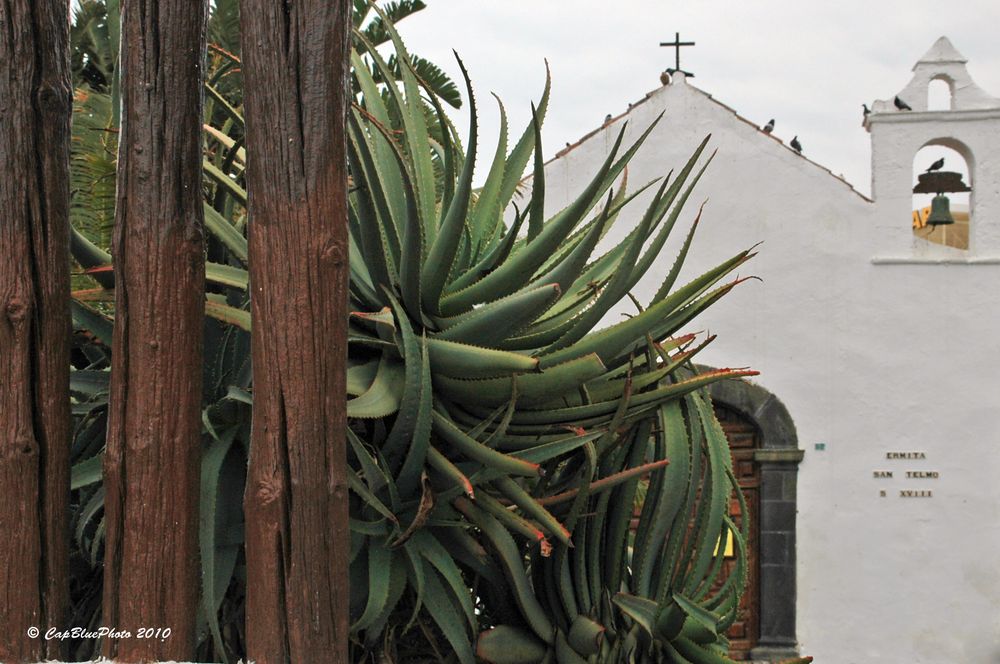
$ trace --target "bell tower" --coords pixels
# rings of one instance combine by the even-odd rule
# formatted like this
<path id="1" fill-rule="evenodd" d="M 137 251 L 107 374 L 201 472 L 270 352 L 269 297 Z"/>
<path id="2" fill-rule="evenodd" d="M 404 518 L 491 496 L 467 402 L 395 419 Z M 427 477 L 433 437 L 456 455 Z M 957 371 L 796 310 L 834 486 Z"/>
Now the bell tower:
<path id="1" fill-rule="evenodd" d="M 976 85 L 967 71 L 966 60 L 945 37 L 940 37 L 914 66 L 912 79 L 893 99 L 875 100 L 864 125 L 872 136 L 872 191 L 877 213 L 873 238 L 876 262 L 1000 262 L 1000 167 L 1000 99 L 988 94 Z M 914 212 L 913 195 L 928 178 L 918 181 L 914 174 L 914 159 L 919 151 L 929 146 L 938 146 L 954 151 L 944 166 L 944 171 L 964 171 L 964 188 L 953 191 L 968 191 L 968 247 L 947 246 L 922 239 L 913 229 L 918 220 Z M 950 101 L 938 110 L 929 102 L 932 86 L 945 83 Z"/>

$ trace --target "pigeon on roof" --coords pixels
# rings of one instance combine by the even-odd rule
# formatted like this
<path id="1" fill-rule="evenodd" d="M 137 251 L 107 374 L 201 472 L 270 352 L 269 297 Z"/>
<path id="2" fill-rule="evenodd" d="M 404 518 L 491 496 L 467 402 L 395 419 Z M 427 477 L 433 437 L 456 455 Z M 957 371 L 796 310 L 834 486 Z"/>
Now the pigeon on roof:
<path id="1" fill-rule="evenodd" d="M 775 124 L 775 119 L 770 119 L 766 125 L 762 129 L 763 132 L 769 134 L 773 131 Z"/>
<path id="2" fill-rule="evenodd" d="M 894 104 L 897 109 L 903 111 L 912 111 L 913 109 L 904 101 L 897 95 L 894 99 Z"/>
<path id="3" fill-rule="evenodd" d="M 928 173 L 940 170 L 944 165 L 945 159 L 942 157 L 931 164 L 928 168 L 926 172 Z"/>
<path id="4" fill-rule="evenodd" d="M 606 124 L 612 121 L 612 116 L 611 114 L 607 114 L 605 117 L 604 122 Z"/>
<path id="5" fill-rule="evenodd" d="M 802 147 L 796 136 L 791 140 L 790 145 L 792 149 L 801 154 L 802 150 Z"/>
<path id="6" fill-rule="evenodd" d="M 866 119 L 870 114 L 871 112 L 870 110 L 867 106 L 867 104 L 863 104 L 863 114 Z"/>

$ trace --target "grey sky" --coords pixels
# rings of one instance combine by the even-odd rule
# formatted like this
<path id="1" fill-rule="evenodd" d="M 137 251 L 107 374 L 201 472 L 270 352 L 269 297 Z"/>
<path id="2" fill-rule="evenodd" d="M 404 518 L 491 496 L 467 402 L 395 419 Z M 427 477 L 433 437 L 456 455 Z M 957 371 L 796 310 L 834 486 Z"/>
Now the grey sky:
<path id="1" fill-rule="evenodd" d="M 615 115 L 659 85 L 659 72 L 673 64 L 673 49 L 659 48 L 660 41 L 672 41 L 675 31 L 698 45 L 682 49 L 682 67 L 697 74 L 691 82 L 759 125 L 776 118 L 775 135 L 787 141 L 797 134 L 808 156 L 845 177 L 866 194 L 870 190 L 868 134 L 861 128 L 861 103 L 892 96 L 909 81 L 911 67 L 939 36 L 946 35 L 967 59 L 972 78 L 989 93 L 1000 97 L 1000 3 L 996 0 L 845 0 L 819 3 L 800 0 L 654 2 L 650 0 L 504 0 L 427 0 L 428 8 L 403 22 L 400 29 L 409 49 L 443 66 L 456 80 L 460 77 L 450 49 L 457 49 L 469 69 L 477 95 L 485 154 L 492 154 L 498 125 L 496 105 L 488 93 L 492 90 L 504 100 L 513 132 L 519 133 L 530 117 L 529 102 L 539 97 L 544 81 L 544 58 L 548 58 L 553 74 L 553 91 L 543 133 L 546 158 L 601 124 L 608 112 Z"/>

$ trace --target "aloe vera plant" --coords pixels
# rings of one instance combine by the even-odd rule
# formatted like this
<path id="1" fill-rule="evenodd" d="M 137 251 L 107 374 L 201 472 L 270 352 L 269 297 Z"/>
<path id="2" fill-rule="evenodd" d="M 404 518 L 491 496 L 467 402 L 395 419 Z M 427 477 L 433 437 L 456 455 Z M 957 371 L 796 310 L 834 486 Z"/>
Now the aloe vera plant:
<path id="1" fill-rule="evenodd" d="M 598 241 L 633 197 L 624 187 L 625 167 L 651 129 L 627 146 L 621 131 L 609 155 L 575 202 L 545 220 L 540 128 L 549 97 L 547 85 L 532 122 L 510 150 L 502 104 L 499 142 L 481 190 L 472 192 L 472 168 L 479 148 L 475 97 L 466 77 L 472 126 L 462 154 L 439 104 L 435 118 L 444 129 L 441 145 L 430 140 L 420 95 L 434 96 L 404 67 L 401 85 L 379 88 L 368 64 L 387 81 L 390 66 L 371 48 L 354 55 L 362 102 L 352 110 L 348 147 L 355 189 L 351 199 L 352 299 L 349 415 L 360 420 L 352 444 L 360 472 L 355 499 L 354 578 L 370 578 L 355 591 L 358 641 L 379 648 L 397 622 L 417 620 L 422 605 L 457 661 L 725 661 L 725 628 L 734 620 L 744 578 L 744 533 L 728 516 L 729 498 L 735 486 L 725 439 L 702 388 L 712 381 L 747 373 L 729 370 L 698 374 L 690 361 L 704 345 L 678 331 L 739 282 L 718 283 L 753 254 L 744 251 L 682 286 L 677 279 L 691 236 L 654 297 L 636 316 L 596 332 L 595 326 L 652 265 L 705 167 L 704 142 L 675 177 L 642 185 L 655 191 L 637 227 L 623 243 L 601 256 L 593 254 Z M 526 165 L 534 161 L 532 196 L 507 224 L 503 219 Z M 718 541 L 732 536 L 739 554 L 736 574 L 716 585 L 723 557 Z M 635 533 L 628 528 L 639 475 L 649 475 L 649 486 Z M 408 60 L 402 42 L 389 26 L 398 60 Z M 434 163 L 442 165 L 443 182 L 435 178 Z"/>
<path id="2" fill-rule="evenodd" d="M 626 143 L 623 128 L 607 158 L 574 202 L 545 218 L 541 130 L 550 94 L 547 83 L 529 126 L 513 141 L 502 106 L 500 134 L 482 187 L 473 188 L 473 168 L 480 148 L 476 101 L 463 66 L 471 124 L 468 137 L 459 137 L 434 89 L 417 71 L 391 21 L 380 13 L 380 27 L 396 52 L 390 61 L 373 47 L 370 31 L 356 30 L 352 60 L 356 99 L 348 123 L 351 304 L 347 405 L 350 425 L 353 661 L 430 659 L 462 662 L 726 662 L 725 630 L 734 621 L 745 578 L 746 522 L 737 528 L 727 510 L 735 485 L 726 441 L 703 387 L 714 381 L 753 373 L 739 369 L 698 373 L 692 360 L 711 340 L 682 333 L 687 323 L 741 282 L 726 278 L 753 255 L 744 250 L 688 282 L 678 279 L 698 221 L 693 224 L 655 296 L 633 316 L 602 330 L 597 325 L 655 263 L 708 162 L 707 138 L 676 174 L 628 190 L 627 165 L 653 127 Z M 207 93 L 206 226 L 212 235 L 206 301 L 205 449 L 202 474 L 203 652 L 222 658 L 242 655 L 233 627 L 240 599 L 242 495 L 253 381 L 249 372 L 243 132 L 239 103 L 216 89 Z M 79 424 L 74 448 L 75 532 L 79 549 L 96 562 L 100 549 L 100 461 L 111 322 L 106 302 L 114 279 L 109 257 L 77 233 L 73 253 L 100 287 L 78 290 L 73 317 L 83 336 L 73 382 Z M 638 224 L 622 243 L 602 254 L 596 248 L 623 208 L 644 192 L 651 195 Z M 737 572 L 722 578 L 723 538 L 734 540 Z M 629 529 L 640 481 L 645 483 L 637 528 Z M 525 169 L 532 170 L 531 197 L 518 198 Z"/>

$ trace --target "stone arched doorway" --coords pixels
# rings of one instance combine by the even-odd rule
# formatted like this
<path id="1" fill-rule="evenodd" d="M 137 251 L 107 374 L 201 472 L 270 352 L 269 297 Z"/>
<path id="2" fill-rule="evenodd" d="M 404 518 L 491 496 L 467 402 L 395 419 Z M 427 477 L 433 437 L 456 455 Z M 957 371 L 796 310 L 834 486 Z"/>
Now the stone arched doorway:
<path id="1" fill-rule="evenodd" d="M 736 473 L 747 500 L 749 515 L 753 524 L 750 544 L 752 565 L 750 583 L 744 603 L 747 614 L 736 625 L 743 635 L 731 634 L 733 654 L 757 661 L 778 661 L 797 655 L 796 620 L 796 540 L 797 474 L 804 452 L 799 448 L 794 424 L 786 408 L 778 398 L 763 388 L 750 382 L 733 380 L 714 383 L 710 390 L 717 414 L 730 441 Z"/>

